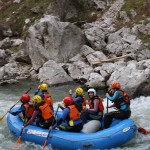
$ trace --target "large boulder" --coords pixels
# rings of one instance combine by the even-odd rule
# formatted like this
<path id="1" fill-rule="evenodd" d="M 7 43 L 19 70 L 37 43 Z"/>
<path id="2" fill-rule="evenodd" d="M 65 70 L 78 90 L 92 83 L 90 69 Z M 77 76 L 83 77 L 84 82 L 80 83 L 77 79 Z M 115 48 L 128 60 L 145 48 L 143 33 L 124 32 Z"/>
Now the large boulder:
<path id="1" fill-rule="evenodd" d="M 130 95 L 128 96 L 134 97 L 140 95 L 149 95 L 150 91 L 149 84 L 150 86 L 150 59 L 146 60 L 145 60 L 138 62 L 134 61 L 130 61 L 127 65 L 128 66 L 121 67 L 114 71 L 111 75 L 107 83 L 109 86 L 111 82 L 116 81 L 120 82 L 123 90 L 128 91 L 126 92 Z"/>
<path id="2" fill-rule="evenodd" d="M 36 24 L 30 27 L 29 30 L 29 35 L 26 40 L 26 47 L 25 49 L 28 53 L 31 59 L 34 69 L 37 70 L 49 59 L 53 60 L 57 62 L 67 62 L 68 59 L 79 53 L 80 49 L 84 44 L 85 42 L 85 38 L 81 30 L 76 26 L 68 22 L 60 22 L 59 18 L 52 16 L 48 15 L 43 18 Z"/>
<path id="3" fill-rule="evenodd" d="M 50 60 L 48 61 L 44 64 L 42 68 L 40 68 L 39 72 L 38 77 L 40 80 L 40 82 L 45 82 L 49 84 L 50 85 L 58 85 L 73 81 L 71 77 L 67 74 L 63 68 L 63 64 L 59 64 L 54 61 Z"/>

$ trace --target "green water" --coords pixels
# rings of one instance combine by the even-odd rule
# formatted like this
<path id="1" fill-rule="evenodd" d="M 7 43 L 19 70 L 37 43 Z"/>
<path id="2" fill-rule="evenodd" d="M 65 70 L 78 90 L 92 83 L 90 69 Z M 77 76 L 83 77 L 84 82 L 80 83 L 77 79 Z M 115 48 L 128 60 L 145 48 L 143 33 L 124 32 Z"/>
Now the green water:
<path id="1" fill-rule="evenodd" d="M 10 107 L 20 99 L 21 95 L 26 92 L 29 88 L 33 88 L 32 89 L 29 93 L 31 97 L 33 96 L 39 84 L 39 82 L 37 81 L 25 80 L 18 83 L 9 85 L 1 86 L 0 87 L 0 118 L 5 114 Z M 0 123 L 0 150 L 42 150 L 42 146 L 27 142 L 23 142 L 22 144 L 18 145 L 15 144 L 17 138 L 13 137 L 10 133 L 6 122 L 6 117 L 4 117 L 2 121 Z M 149 130 L 150 130 L 150 121 L 149 123 L 150 117 L 149 113 L 150 103 L 150 97 L 141 97 L 133 100 L 131 104 L 132 116 L 131 116 L 137 123 Z M 150 150 L 150 134 L 146 136 L 141 134 L 138 134 L 135 138 L 125 145 L 120 148 L 115 148 L 115 150 Z M 58 103 L 61 103 L 64 96 L 68 95 L 69 88 L 70 89 L 74 90 L 81 85 L 74 83 L 71 84 L 63 85 L 61 85 L 53 87 L 49 87 L 49 91 L 52 95 L 54 102 L 54 108 L 56 109 Z M 98 90 L 98 94 L 103 98 L 104 98 L 104 106 L 106 107 L 105 91 Z M 48 149 L 46 148 L 45 150 L 52 150 L 52 149 L 49 145 Z M 87 96 L 86 92 L 85 90 L 85 95 Z M 106 109 L 105 110 L 106 113 Z"/>

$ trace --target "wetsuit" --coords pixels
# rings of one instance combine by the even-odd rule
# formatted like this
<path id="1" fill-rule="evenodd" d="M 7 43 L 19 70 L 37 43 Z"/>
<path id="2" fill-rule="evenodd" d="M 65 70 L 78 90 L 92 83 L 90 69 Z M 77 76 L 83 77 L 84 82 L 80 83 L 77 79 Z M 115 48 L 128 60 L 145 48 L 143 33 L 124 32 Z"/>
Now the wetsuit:
<path id="1" fill-rule="evenodd" d="M 74 120 L 71 121 L 73 121 L 73 125 L 70 125 L 69 120 L 70 122 L 70 109 L 67 107 L 63 109 L 62 115 L 55 125 L 51 128 L 56 129 L 54 128 L 59 127 L 60 130 L 64 130 L 70 132 L 80 132 L 83 126 L 82 119 L 81 121 L 80 116 L 78 119 Z"/>
<path id="2" fill-rule="evenodd" d="M 118 105 L 118 111 L 113 111 L 105 114 L 104 117 L 104 127 L 105 129 L 109 127 L 112 122 L 113 119 L 121 119 L 121 120 L 129 118 L 131 115 L 130 105 L 128 104 L 124 101 L 123 102 L 124 95 L 123 91 L 119 90 L 118 90 L 112 95 L 114 96 L 108 96 L 107 98 L 112 102 L 115 104 L 116 102 Z M 111 107 L 115 106 L 116 105 L 112 105 Z"/>

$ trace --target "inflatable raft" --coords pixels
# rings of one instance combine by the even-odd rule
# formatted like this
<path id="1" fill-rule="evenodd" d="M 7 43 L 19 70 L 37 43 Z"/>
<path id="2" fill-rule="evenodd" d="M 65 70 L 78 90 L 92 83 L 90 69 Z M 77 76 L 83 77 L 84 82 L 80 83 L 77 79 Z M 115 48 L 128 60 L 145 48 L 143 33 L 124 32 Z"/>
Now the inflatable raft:
<path id="1" fill-rule="evenodd" d="M 127 120 L 114 120 L 110 128 L 103 130 L 97 131 L 99 132 L 84 134 L 86 133 L 77 133 L 61 131 L 56 129 L 51 131 L 50 135 L 48 139 L 47 145 L 51 144 L 51 145 L 53 149 L 62 150 L 75 150 L 79 149 L 83 150 L 96 149 L 98 150 L 109 149 L 121 146 L 131 140 L 135 136 L 137 132 L 137 128 L 134 121 L 130 119 L 125 119 Z M 38 127 L 33 124 L 26 127 L 23 131 L 23 133 L 21 139 L 23 141 L 33 142 L 37 144 L 43 145 L 45 141 L 48 134 L 48 130 Z M 13 136 L 19 137 L 21 129 L 21 127 L 23 123 L 19 117 L 8 114 L 7 119 L 8 126 Z M 58 118 L 61 112 L 58 112 Z"/>

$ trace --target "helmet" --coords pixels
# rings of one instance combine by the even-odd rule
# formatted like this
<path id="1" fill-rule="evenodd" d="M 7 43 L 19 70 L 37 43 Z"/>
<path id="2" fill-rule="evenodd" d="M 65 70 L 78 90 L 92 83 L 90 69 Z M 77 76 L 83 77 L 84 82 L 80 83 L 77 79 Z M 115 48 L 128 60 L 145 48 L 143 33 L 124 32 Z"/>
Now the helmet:
<path id="1" fill-rule="evenodd" d="M 32 99 L 34 104 L 36 105 L 42 102 L 43 101 L 41 97 L 42 96 L 35 95 Z"/>
<path id="2" fill-rule="evenodd" d="M 88 90 L 88 94 L 89 92 L 93 92 L 95 97 L 96 95 L 96 90 L 92 88 Z"/>
<path id="3" fill-rule="evenodd" d="M 73 104 L 73 98 L 69 96 L 67 96 L 63 99 L 63 103 L 64 102 L 66 106 L 68 106 L 72 104 Z"/>
<path id="4" fill-rule="evenodd" d="M 121 87 L 120 83 L 118 82 L 112 82 L 111 84 L 111 88 L 116 89 L 120 89 Z"/>
<path id="5" fill-rule="evenodd" d="M 81 88 L 77 88 L 75 91 L 76 95 L 82 95 L 83 93 L 83 89 Z"/>
<path id="6" fill-rule="evenodd" d="M 29 102 L 30 100 L 30 95 L 28 94 L 23 94 L 20 99 L 21 102 Z"/>
<path id="7" fill-rule="evenodd" d="M 47 92 L 48 88 L 48 85 L 46 83 L 42 83 L 40 86 L 40 90 L 42 91 L 46 90 Z"/>

